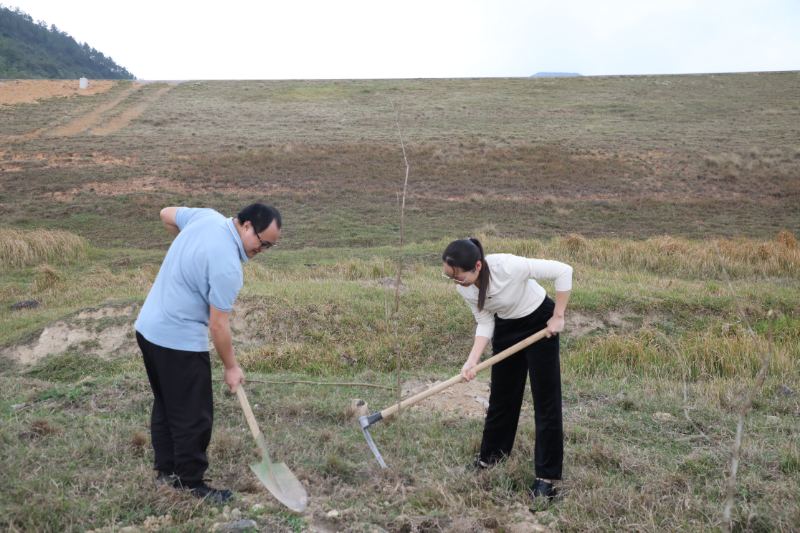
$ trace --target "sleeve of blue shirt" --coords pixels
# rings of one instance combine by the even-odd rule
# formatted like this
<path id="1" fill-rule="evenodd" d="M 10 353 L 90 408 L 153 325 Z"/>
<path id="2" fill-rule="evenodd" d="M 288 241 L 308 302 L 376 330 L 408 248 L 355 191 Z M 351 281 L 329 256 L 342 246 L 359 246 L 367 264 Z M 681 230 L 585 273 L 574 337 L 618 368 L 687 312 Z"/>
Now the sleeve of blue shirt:
<path id="1" fill-rule="evenodd" d="M 179 230 L 183 230 L 186 226 L 199 219 L 215 214 L 214 210 L 206 208 L 193 208 L 181 207 L 176 211 L 175 220 Z"/>
<path id="2" fill-rule="evenodd" d="M 223 312 L 230 312 L 232 309 L 239 292 L 243 286 L 243 281 L 241 271 L 228 270 L 213 276 L 209 280 L 209 303 L 215 308 Z"/>

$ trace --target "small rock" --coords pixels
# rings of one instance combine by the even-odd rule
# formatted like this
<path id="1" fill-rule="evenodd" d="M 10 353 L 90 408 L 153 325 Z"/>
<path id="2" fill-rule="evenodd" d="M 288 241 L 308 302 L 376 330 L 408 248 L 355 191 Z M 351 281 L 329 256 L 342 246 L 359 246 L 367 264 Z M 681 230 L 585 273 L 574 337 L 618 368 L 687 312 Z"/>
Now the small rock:
<path id="1" fill-rule="evenodd" d="M 113 267 L 120 267 L 130 265 L 133 261 L 129 258 L 125 258 L 121 260 L 111 264 L 110 266 Z"/>
<path id="2" fill-rule="evenodd" d="M 780 385 L 778 389 L 780 394 L 782 394 L 790 397 L 796 395 L 795 391 L 786 385 Z"/>
<path id="3" fill-rule="evenodd" d="M 11 310 L 34 309 L 40 307 L 40 302 L 33 300 L 25 300 L 27 301 L 22 301 L 15 304 L 11 306 Z"/>
<path id="4" fill-rule="evenodd" d="M 364 400 L 358 399 L 353 399 L 350 404 L 346 411 L 347 417 L 359 418 L 368 414 L 368 404 Z"/>
<path id="5" fill-rule="evenodd" d="M 653 415 L 655 419 L 665 421 L 671 420 L 675 417 L 669 413 L 663 412 L 657 412 Z"/>
<path id="6" fill-rule="evenodd" d="M 248 519 L 243 519 L 230 522 L 226 524 L 221 525 L 217 531 L 221 533 L 235 533 L 246 532 L 251 530 L 257 528 L 258 525 L 256 521 Z"/>
<path id="7" fill-rule="evenodd" d="M 780 422 L 780 418 L 777 416 L 767 415 L 766 418 L 767 422 L 778 423 Z"/>
<path id="8" fill-rule="evenodd" d="M 620 392 L 616 394 L 616 398 L 620 399 L 624 399 L 627 395 L 627 393 L 623 391 L 620 391 Z"/>
<path id="9" fill-rule="evenodd" d="M 335 518 L 339 516 L 339 512 L 336 510 L 331 510 L 325 515 L 330 518 Z"/>
<path id="10" fill-rule="evenodd" d="M 488 409 L 490 404 L 489 405 L 489 401 L 483 401 L 485 402 L 483 404 L 484 408 Z"/>
<path id="11" fill-rule="evenodd" d="M 25 402 L 21 402 L 23 403 L 15 404 L 11 406 L 14 411 L 16 411 L 25 407 L 28 404 Z"/>
<path id="12" fill-rule="evenodd" d="M 231 509 L 229 505 L 225 505 L 223 508 L 223 514 L 230 514 L 231 510 Z"/>
<path id="13" fill-rule="evenodd" d="M 218 509 L 215 507 L 211 507 L 209 510 L 210 514 L 213 516 L 217 514 L 218 513 Z"/>
<path id="14" fill-rule="evenodd" d="M 230 515 L 233 520 L 237 520 L 241 519 L 242 514 L 241 512 L 238 508 L 234 508 L 230 513 Z"/>
<path id="15" fill-rule="evenodd" d="M 254 504 L 251 508 L 251 512 L 256 515 L 260 514 L 264 511 L 265 507 L 264 505 L 260 504 Z"/>

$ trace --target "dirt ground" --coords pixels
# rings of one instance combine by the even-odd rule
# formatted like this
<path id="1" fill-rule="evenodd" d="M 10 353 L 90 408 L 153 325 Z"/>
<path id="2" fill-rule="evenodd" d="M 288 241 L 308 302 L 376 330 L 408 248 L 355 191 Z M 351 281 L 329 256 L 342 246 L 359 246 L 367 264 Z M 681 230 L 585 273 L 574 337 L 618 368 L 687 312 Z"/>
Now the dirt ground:
<path id="1" fill-rule="evenodd" d="M 79 80 L 15 80 L 11 81 L 0 82 L 0 104 L 37 103 L 37 100 L 58 97 L 69 97 L 91 95 L 105 92 L 115 85 L 116 81 L 106 80 L 88 80 L 88 89 L 79 89 Z"/>
<path id="2" fill-rule="evenodd" d="M 478 378 L 472 381 L 455 385 L 408 408 L 414 411 L 438 412 L 463 418 L 469 418 L 482 419 L 485 415 L 491 390 L 485 379 Z M 434 381 L 426 383 L 421 381 L 409 380 L 403 384 L 402 397 L 407 398 L 413 396 L 441 383 L 441 381 Z"/>

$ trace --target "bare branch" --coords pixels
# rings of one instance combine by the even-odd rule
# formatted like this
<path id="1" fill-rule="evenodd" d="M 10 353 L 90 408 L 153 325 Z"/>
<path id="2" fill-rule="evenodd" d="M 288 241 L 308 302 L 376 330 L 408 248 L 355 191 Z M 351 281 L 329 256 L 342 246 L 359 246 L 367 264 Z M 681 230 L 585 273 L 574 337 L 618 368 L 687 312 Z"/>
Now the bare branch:
<path id="1" fill-rule="evenodd" d="M 684 413 L 687 420 L 697 431 L 699 435 L 695 437 L 689 437 L 677 440 L 689 440 L 697 438 L 711 439 L 702 430 L 691 418 L 689 414 L 687 377 L 688 373 L 688 365 L 676 347 L 664 333 L 659 331 L 659 332 L 662 337 L 673 350 L 681 364 L 682 369 L 683 385 L 684 407 Z"/>
<path id="2" fill-rule="evenodd" d="M 399 248 L 397 277 L 396 280 L 396 291 L 394 321 L 394 329 L 397 377 L 398 408 L 397 415 L 399 423 L 402 409 L 401 360 L 398 336 L 398 320 L 400 301 L 400 295 L 402 268 L 403 235 L 404 233 L 404 212 L 408 179 L 410 166 L 409 166 L 399 123 L 399 118 L 395 106 L 394 101 L 390 100 L 394 116 L 400 143 L 406 167 L 402 198 L 400 205 Z M 397 431 L 396 454 L 399 466 L 400 462 L 401 424 L 397 423 Z M 399 483 L 399 470 L 395 471 L 396 482 Z"/>

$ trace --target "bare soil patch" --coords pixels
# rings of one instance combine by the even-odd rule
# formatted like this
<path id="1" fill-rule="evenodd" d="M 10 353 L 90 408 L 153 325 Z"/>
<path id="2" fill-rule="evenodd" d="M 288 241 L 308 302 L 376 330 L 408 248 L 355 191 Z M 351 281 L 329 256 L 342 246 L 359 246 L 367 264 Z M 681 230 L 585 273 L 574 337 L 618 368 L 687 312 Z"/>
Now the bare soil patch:
<path id="1" fill-rule="evenodd" d="M 130 166 L 136 163 L 137 159 L 130 157 L 116 157 L 106 153 L 89 153 L 85 154 L 75 153 L 53 155 L 44 153 L 8 153 L 8 158 L 4 157 L 7 153 L 0 151 L 0 172 L 19 172 L 27 170 L 33 167 L 38 169 L 61 168 L 72 168 L 96 166 L 108 167 L 113 166 Z"/>
<path id="2" fill-rule="evenodd" d="M 106 307 L 94 309 L 88 309 L 45 326 L 40 335 L 31 343 L 6 348 L 1 354 L 24 365 L 33 364 L 46 355 L 63 353 L 70 345 L 86 345 L 86 351 L 107 358 L 136 353 L 136 344 L 133 334 L 133 322 L 140 307 L 130 305 L 122 307 Z"/>
<path id="3" fill-rule="evenodd" d="M 490 387 L 487 382 L 476 379 L 469 382 L 455 385 L 410 407 L 411 411 L 437 412 L 467 419 L 479 419 L 484 418 L 488 404 Z M 402 394 L 403 398 L 411 397 L 441 383 L 441 380 L 426 382 L 415 380 L 409 380 L 402 385 Z"/>
<path id="4" fill-rule="evenodd" d="M 92 95 L 102 93 L 113 87 L 118 82 L 110 80 L 89 80 L 87 89 L 79 89 L 79 80 L 15 80 L 11 81 L 0 82 L 0 104 L 13 104 L 26 103 L 35 104 L 38 100 L 57 97 L 71 97 Z"/>

